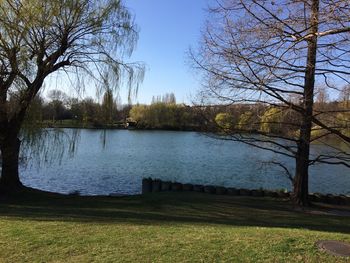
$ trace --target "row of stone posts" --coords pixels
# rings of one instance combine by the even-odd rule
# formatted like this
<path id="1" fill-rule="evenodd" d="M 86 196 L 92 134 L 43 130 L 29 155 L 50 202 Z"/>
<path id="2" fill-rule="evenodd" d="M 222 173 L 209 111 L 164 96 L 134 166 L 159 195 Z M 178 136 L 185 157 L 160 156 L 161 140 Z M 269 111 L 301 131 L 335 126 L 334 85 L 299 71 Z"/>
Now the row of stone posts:
<path id="1" fill-rule="evenodd" d="M 163 181 L 159 179 L 144 178 L 142 181 L 142 194 L 146 194 L 151 193 L 169 191 L 178 192 L 183 191 L 187 192 L 190 191 L 221 195 L 242 196 L 265 197 L 285 198 L 289 198 L 292 193 L 285 191 L 275 191 L 259 189 L 252 190 L 248 189 L 238 189 L 230 187 L 215 186 L 209 185 L 185 184 L 175 182 Z M 337 196 L 329 194 L 325 195 L 316 193 L 314 194 L 310 194 L 310 200 L 314 202 L 318 202 L 334 204 L 341 205 L 350 205 L 350 196 L 341 195 Z"/>

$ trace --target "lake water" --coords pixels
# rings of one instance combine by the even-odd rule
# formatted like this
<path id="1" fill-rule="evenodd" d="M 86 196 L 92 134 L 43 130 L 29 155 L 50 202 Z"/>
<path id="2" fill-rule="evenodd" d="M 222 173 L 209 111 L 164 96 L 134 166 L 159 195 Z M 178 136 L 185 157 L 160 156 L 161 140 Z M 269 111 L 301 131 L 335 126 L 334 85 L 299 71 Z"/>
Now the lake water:
<path id="1" fill-rule="evenodd" d="M 159 178 L 163 180 L 176 181 L 183 183 L 204 184 L 231 187 L 256 189 L 260 188 L 269 189 L 291 189 L 291 184 L 281 168 L 264 164 L 271 159 L 287 161 L 290 167 L 294 167 L 294 161 L 237 142 L 216 140 L 195 132 L 113 130 L 103 131 L 102 130 L 75 130 L 79 135 L 76 141 L 77 145 L 74 155 L 64 155 L 59 157 L 53 154 L 58 146 L 53 147 L 51 162 L 39 164 L 29 160 L 26 166 L 21 166 L 21 180 L 25 185 L 44 190 L 62 193 L 70 193 L 78 190 L 83 195 L 107 195 L 112 193 L 127 194 L 139 194 L 141 190 L 141 180 L 145 177 Z M 310 167 L 310 192 L 345 194 L 350 194 L 350 170 L 342 166 L 319 165 Z M 66 134 L 72 134 L 73 130 L 65 129 Z M 47 157 L 51 155 L 51 149 Z"/>

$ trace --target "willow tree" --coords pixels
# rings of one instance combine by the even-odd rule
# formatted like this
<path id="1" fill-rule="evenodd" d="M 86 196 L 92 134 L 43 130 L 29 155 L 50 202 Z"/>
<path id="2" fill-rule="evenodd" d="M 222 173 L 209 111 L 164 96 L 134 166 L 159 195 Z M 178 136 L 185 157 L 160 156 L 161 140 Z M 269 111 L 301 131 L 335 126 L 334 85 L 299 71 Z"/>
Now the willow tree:
<path id="1" fill-rule="evenodd" d="M 117 106 L 113 96 L 113 92 L 111 89 L 107 89 L 104 94 L 102 100 L 101 109 L 103 124 L 106 125 L 112 125 L 115 118 Z"/>
<path id="2" fill-rule="evenodd" d="M 0 183 L 0 191 L 12 191 L 22 187 L 19 177 L 18 168 L 18 160 L 21 141 L 19 137 L 24 118 L 31 103 L 39 92 L 48 76 L 54 74 L 68 74 L 70 80 L 73 75 L 78 79 L 80 84 L 86 79 L 90 83 L 95 82 L 97 87 L 108 86 L 109 89 L 117 87 L 125 77 L 129 90 L 136 86 L 142 78 L 143 68 L 141 64 L 126 62 L 136 43 L 138 34 L 132 16 L 120 0 L 54 0 L 50 1 L 32 0 L 0 0 L 0 144 L 2 160 L 2 167 Z M 16 105 L 9 106 L 9 97 L 14 93 L 18 97 Z"/>
<path id="3" fill-rule="evenodd" d="M 230 131 L 230 139 L 294 158 L 296 163 L 293 181 L 293 199 L 299 205 L 309 205 L 308 190 L 309 166 L 316 163 L 341 164 L 349 167 L 349 151 L 339 150 L 316 156 L 310 156 L 310 146 L 312 142 L 329 135 L 339 138 L 349 147 L 350 139 L 341 127 L 331 122 L 324 122 L 324 116 L 334 116 L 334 111 L 318 111 L 314 109 L 315 86 L 320 86 L 335 92 L 350 81 L 350 5 L 349 0 L 218 0 L 217 5 L 209 9 L 209 17 L 198 52 L 191 52 L 195 67 L 203 73 L 205 84 L 201 93 L 206 104 L 215 103 L 229 104 L 263 105 L 267 108 L 280 109 L 276 112 L 293 112 L 295 121 L 281 122 L 282 127 L 297 131 L 294 135 L 278 134 L 268 129 L 253 132 L 248 129 L 235 129 Z M 316 138 L 312 136 L 313 129 L 323 130 Z M 265 127 L 264 118 L 260 118 L 258 126 Z"/>

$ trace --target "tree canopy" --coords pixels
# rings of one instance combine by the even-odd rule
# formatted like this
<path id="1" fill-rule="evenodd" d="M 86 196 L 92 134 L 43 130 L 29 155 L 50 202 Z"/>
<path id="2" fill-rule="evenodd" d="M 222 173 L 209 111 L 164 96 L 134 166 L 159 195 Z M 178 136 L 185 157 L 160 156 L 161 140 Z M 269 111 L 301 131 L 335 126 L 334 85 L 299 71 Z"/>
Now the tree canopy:
<path id="1" fill-rule="evenodd" d="M 336 93 L 343 87 L 349 85 L 350 67 L 350 3 L 346 0 L 283 0 L 275 1 L 237 0 L 220 0 L 209 9 L 209 18 L 205 27 L 199 49 L 191 52 L 193 66 L 202 73 L 204 86 L 201 92 L 205 104 L 240 104 L 263 105 L 271 108 L 271 112 L 293 112 L 296 121 L 286 122 L 275 114 L 269 114 L 262 118 L 258 118 L 256 125 L 263 129 L 251 131 L 229 130 L 231 139 L 279 153 L 295 158 L 296 162 L 293 197 L 297 204 L 308 205 L 308 166 L 316 163 L 341 164 L 349 167 L 350 153 L 341 149 L 333 149 L 331 154 L 310 155 L 310 143 L 321 139 L 330 134 L 345 142 L 349 147 L 350 139 L 347 135 L 345 121 L 341 125 L 324 121 L 337 111 L 340 115 L 349 112 L 349 108 L 320 110 L 314 105 L 317 95 L 316 86 Z M 276 130 L 282 126 L 286 129 L 298 129 L 297 135 L 276 135 Z M 312 139 L 311 134 L 314 129 L 323 131 Z M 321 101 L 325 101 L 327 97 L 317 96 Z M 266 122 L 275 122 L 274 128 Z"/>
<path id="2" fill-rule="evenodd" d="M 138 84 L 143 76 L 143 65 L 138 63 L 128 63 L 126 60 L 133 50 L 136 44 L 138 36 L 138 30 L 130 13 L 120 0 L 55 0 L 51 1 L 27 0 L 0 0 L 0 11 L 0 144 L 3 160 L 2 174 L 0 184 L 5 185 L 19 186 L 18 173 L 18 156 L 17 152 L 20 146 L 19 133 L 28 108 L 42 87 L 46 78 L 53 73 L 65 73 L 71 78 L 76 78 L 79 88 L 83 87 L 85 82 L 93 83 L 100 88 L 117 89 L 124 79 L 129 89 L 129 96 L 138 89 Z M 19 97 L 9 109 L 9 99 L 12 93 Z"/>

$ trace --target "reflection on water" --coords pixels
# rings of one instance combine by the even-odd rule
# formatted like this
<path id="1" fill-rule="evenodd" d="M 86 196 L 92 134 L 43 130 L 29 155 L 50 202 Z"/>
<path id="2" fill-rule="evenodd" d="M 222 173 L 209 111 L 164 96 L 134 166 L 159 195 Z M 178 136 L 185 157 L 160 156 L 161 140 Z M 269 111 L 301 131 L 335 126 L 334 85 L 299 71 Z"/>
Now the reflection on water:
<path id="1" fill-rule="evenodd" d="M 53 135 L 47 137 L 43 141 L 45 146 L 49 146 L 42 157 L 52 161 L 37 163 L 35 155 L 29 160 L 27 165 L 21 167 L 21 179 L 25 185 L 45 190 L 63 193 L 78 191 L 84 195 L 101 195 L 113 193 L 128 194 L 140 194 L 142 178 L 149 177 L 185 183 L 207 184 L 229 186 L 240 188 L 290 189 L 291 184 L 280 167 L 263 165 L 271 160 L 283 161 L 293 170 L 294 160 L 283 157 L 236 142 L 224 141 L 219 141 L 194 132 L 146 131 L 110 130 L 105 131 L 97 130 L 91 130 L 65 129 L 63 139 L 57 144 Z M 310 168 L 310 192 L 349 194 L 350 179 L 349 170 L 341 166 L 318 165 Z M 317 146 L 313 151 L 322 151 L 322 146 Z"/>
<path id="2" fill-rule="evenodd" d="M 65 157 L 73 157 L 77 150 L 78 145 L 80 141 L 80 129 L 39 129 L 34 132 L 30 134 L 25 134 L 21 140 L 21 147 L 20 160 L 23 160 L 22 165 L 36 165 L 38 169 L 42 163 L 48 165 L 55 163 L 60 163 Z"/>

